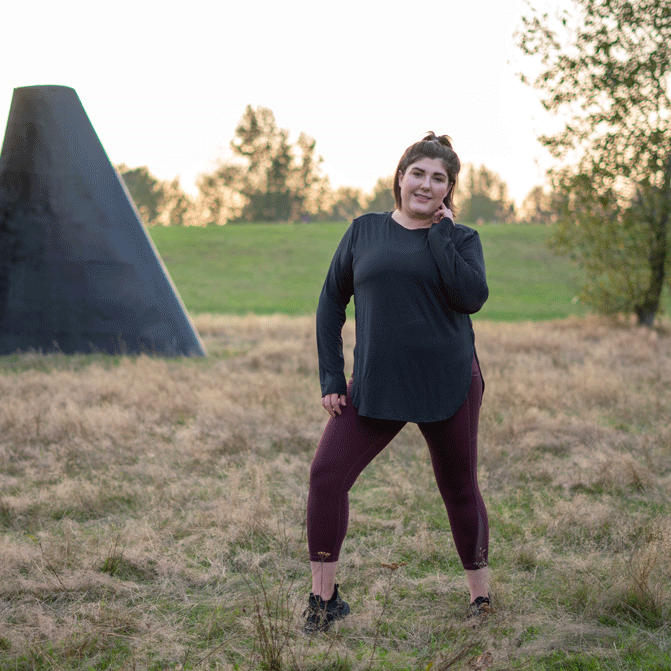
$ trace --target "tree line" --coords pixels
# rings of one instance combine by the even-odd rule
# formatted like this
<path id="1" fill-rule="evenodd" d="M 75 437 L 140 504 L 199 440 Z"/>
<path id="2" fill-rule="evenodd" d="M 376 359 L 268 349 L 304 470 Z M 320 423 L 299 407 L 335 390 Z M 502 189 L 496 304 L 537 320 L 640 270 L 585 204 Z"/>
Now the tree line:
<path id="1" fill-rule="evenodd" d="M 146 225 L 183 226 L 201 226 L 248 222 L 280 222 L 349 220 L 367 211 L 387 211 L 395 209 L 391 176 L 380 177 L 370 193 L 354 187 L 333 188 L 321 168 L 323 159 L 316 154 L 316 141 L 302 132 L 295 143 L 289 142 L 289 131 L 278 127 L 274 114 L 269 108 L 247 106 L 235 130 L 235 135 L 230 144 L 232 160 L 218 162 L 213 170 L 199 175 L 196 181 L 197 193 L 194 197 L 182 191 L 178 178 L 169 182 L 157 179 L 146 166 L 131 168 L 123 164 L 117 167 Z M 471 222 L 511 222 L 519 219 L 506 184 L 498 174 L 484 166 L 466 165 L 461 175 L 457 201 L 460 205 L 459 219 Z M 540 189 L 536 195 L 537 202 L 542 194 Z"/>

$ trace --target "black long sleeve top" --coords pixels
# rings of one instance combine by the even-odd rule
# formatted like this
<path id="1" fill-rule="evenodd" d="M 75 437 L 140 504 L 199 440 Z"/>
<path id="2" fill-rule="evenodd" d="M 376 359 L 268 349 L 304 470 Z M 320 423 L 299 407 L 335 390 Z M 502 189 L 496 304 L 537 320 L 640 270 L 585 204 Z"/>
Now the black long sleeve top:
<path id="1" fill-rule="evenodd" d="M 479 311 L 488 296 L 482 247 L 476 231 L 446 218 L 429 228 L 407 229 L 396 222 L 389 213 L 370 213 L 355 219 L 340 242 L 331 264 L 320 296 L 317 314 L 317 339 L 322 396 L 333 393 L 346 394 L 342 338 L 341 334 L 350 297 L 354 296 L 356 332 L 352 397 L 354 406 L 362 416 L 422 423 L 443 420 L 453 415 L 464 402 L 470 385 L 474 347 L 474 335 L 469 314 Z"/>

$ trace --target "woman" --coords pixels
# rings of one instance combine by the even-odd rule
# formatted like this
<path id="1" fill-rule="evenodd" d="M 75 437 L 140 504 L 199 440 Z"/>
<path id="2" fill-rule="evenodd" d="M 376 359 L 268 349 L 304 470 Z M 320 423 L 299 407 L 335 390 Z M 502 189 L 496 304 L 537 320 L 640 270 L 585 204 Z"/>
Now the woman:
<path id="1" fill-rule="evenodd" d="M 478 415 L 484 387 L 474 345 L 474 336 L 469 315 L 480 310 L 488 296 L 482 249 L 477 231 L 453 223 L 453 194 L 461 164 L 448 137 L 430 133 L 404 151 L 395 174 L 394 189 L 396 208 L 392 213 L 371 213 L 355 219 L 343 238 L 332 261 L 320 297 L 317 315 L 317 335 L 322 404 L 330 417 L 311 466 L 307 516 L 308 538 L 313 584 L 306 616 L 305 633 L 322 631 L 351 611 L 341 598 L 334 578 L 348 519 L 348 492 L 363 469 L 383 450 L 408 421 L 417 423 L 428 445 L 436 480 L 447 510 L 457 550 L 465 570 L 471 598 L 470 615 L 478 615 L 490 610 L 487 583 L 488 519 L 476 478 Z M 355 301 L 356 339 L 353 378 L 346 384 L 341 333 L 350 297 Z"/>

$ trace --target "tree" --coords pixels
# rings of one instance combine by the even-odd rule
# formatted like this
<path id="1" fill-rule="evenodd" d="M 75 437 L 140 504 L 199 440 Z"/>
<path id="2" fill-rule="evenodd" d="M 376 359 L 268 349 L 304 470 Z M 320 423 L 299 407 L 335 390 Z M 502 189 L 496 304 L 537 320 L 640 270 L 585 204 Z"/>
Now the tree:
<path id="1" fill-rule="evenodd" d="M 229 221 L 241 219 L 248 201 L 241 191 L 244 180 L 244 167 L 220 162 L 217 168 L 211 173 L 202 173 L 196 180 L 198 195 L 196 202 L 197 217 L 202 225 L 226 225 Z"/>
<path id="2" fill-rule="evenodd" d="M 488 222 L 511 222 L 515 217 L 514 206 L 508 195 L 507 186 L 498 174 L 482 165 L 478 168 L 469 164 L 460 180 L 459 191 L 465 192 L 466 196 L 458 214 L 460 219 L 469 222 L 483 221 Z"/>
<path id="3" fill-rule="evenodd" d="M 315 156 L 316 141 L 304 133 L 300 133 L 296 145 L 298 152 L 295 169 L 292 178 L 292 189 L 294 196 L 292 219 L 296 220 L 323 216 L 328 212 L 331 198 L 330 193 L 330 186 L 328 178 L 321 173 L 321 165 L 323 161 L 321 156 Z"/>
<path id="4" fill-rule="evenodd" d="M 560 207 L 556 195 L 542 186 L 534 186 L 529 192 L 522 203 L 519 214 L 520 220 L 528 223 L 545 224 L 547 225 L 557 223 L 558 217 L 558 211 Z"/>
<path id="5" fill-rule="evenodd" d="M 240 218 L 251 221 L 289 220 L 292 208 L 292 197 L 289 184 L 293 161 L 293 151 L 288 141 L 288 132 L 277 127 L 274 115 L 270 109 L 262 107 L 255 109 L 248 105 L 235 131 L 235 136 L 230 145 L 233 154 L 244 162 L 246 168 L 239 186 L 239 192 L 247 199 Z"/>
<path id="6" fill-rule="evenodd" d="M 155 221 L 157 225 L 170 226 L 180 226 L 199 225 L 194 216 L 194 202 L 181 188 L 179 177 L 163 184 L 162 195 L 160 206 L 160 212 Z"/>
<path id="7" fill-rule="evenodd" d="M 213 173 L 201 175 L 198 181 L 201 208 L 207 220 L 221 224 L 230 221 L 296 221 L 308 216 L 318 216 L 328 210 L 330 190 L 328 180 L 321 172 L 322 158 L 315 155 L 315 140 L 302 132 L 294 145 L 290 144 L 288 131 L 278 128 L 273 112 L 269 108 L 247 106 L 235 131 L 235 136 L 230 145 L 234 158 L 232 162 L 221 162 Z"/>
<path id="8" fill-rule="evenodd" d="M 124 164 L 119 164 L 116 168 L 123 180 L 146 226 L 151 227 L 157 225 L 169 226 L 198 225 L 195 213 L 194 202 L 181 188 L 179 177 L 169 181 L 162 181 L 153 176 L 146 166 L 130 168 Z"/>
<path id="9" fill-rule="evenodd" d="M 549 172 L 553 190 L 561 199 L 558 228 L 552 245 L 559 251 L 567 253 L 586 270 L 588 280 L 581 297 L 595 308 L 605 313 L 634 312 L 640 324 L 652 325 L 660 306 L 661 294 L 668 276 L 671 215 L 671 106 L 669 92 L 671 72 L 671 6 L 667 0 L 573 0 L 577 12 L 564 11 L 555 18 L 536 12 L 525 18 L 517 37 L 522 52 L 540 58 L 540 71 L 532 81 L 522 78 L 541 92 L 543 107 L 568 119 L 559 132 L 539 138 L 557 162 Z"/>
<path id="10" fill-rule="evenodd" d="M 330 217 L 336 220 L 343 220 L 348 221 L 364 213 L 365 194 L 359 189 L 352 187 L 340 187 L 333 193 L 333 203 L 331 208 Z"/>
<path id="11" fill-rule="evenodd" d="M 379 178 L 376 183 L 366 205 L 366 210 L 377 212 L 386 212 L 395 210 L 395 200 L 393 190 L 393 186 L 394 176 L 387 176 L 389 177 Z"/>
<path id="12" fill-rule="evenodd" d="M 124 164 L 119 164 L 116 168 L 123 180 L 146 226 L 153 226 L 160 213 L 160 207 L 163 196 L 164 184 L 151 174 L 146 166 L 130 168 Z"/>

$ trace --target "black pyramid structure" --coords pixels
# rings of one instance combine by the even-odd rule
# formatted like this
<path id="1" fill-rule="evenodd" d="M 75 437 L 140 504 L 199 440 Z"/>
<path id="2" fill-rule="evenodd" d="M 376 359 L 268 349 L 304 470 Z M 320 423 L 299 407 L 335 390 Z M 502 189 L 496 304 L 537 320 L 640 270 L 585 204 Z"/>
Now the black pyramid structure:
<path id="1" fill-rule="evenodd" d="M 61 86 L 32 86 L 15 89 L 0 158 L 0 355 L 30 349 L 65 352 L 152 353 L 163 355 L 205 355 L 204 347 L 119 175 L 110 162 L 74 89 Z"/>

